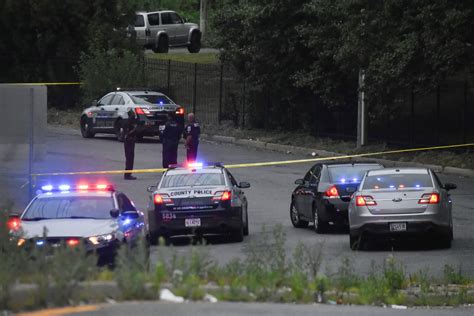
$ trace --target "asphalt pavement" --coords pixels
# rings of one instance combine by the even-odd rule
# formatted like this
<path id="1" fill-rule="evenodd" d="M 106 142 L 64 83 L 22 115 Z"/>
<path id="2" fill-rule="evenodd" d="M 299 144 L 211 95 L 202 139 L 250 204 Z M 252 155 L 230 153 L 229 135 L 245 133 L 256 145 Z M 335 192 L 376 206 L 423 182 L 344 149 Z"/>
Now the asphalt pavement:
<path id="1" fill-rule="evenodd" d="M 373 262 L 380 267 L 390 254 L 406 268 L 407 273 L 414 273 L 423 270 L 434 275 L 442 275 L 443 268 L 447 264 L 460 269 L 466 275 L 474 278 L 474 206 L 472 202 L 474 198 L 474 178 L 465 178 L 458 176 L 440 174 L 441 180 L 458 184 L 458 189 L 453 191 L 454 241 L 451 249 L 438 249 L 422 241 L 397 244 L 382 244 L 369 251 L 350 251 L 348 234 L 344 229 L 336 228 L 331 234 L 317 235 L 312 228 L 297 229 L 292 226 L 289 217 L 289 202 L 295 179 L 302 178 L 312 163 L 231 169 L 237 181 L 249 181 L 253 187 L 246 190 L 249 203 L 249 223 L 250 235 L 241 243 L 230 243 L 224 238 L 209 238 L 208 254 L 217 262 L 225 263 L 236 257 L 243 258 L 245 245 L 262 237 L 262 229 L 264 225 L 267 231 L 278 225 L 282 226 L 287 238 L 285 249 L 290 257 L 299 241 L 309 246 L 318 246 L 322 243 L 323 261 L 320 272 L 335 273 L 344 258 L 350 259 L 357 273 L 369 273 Z M 111 136 L 97 136 L 92 139 L 83 139 L 77 130 L 65 128 L 49 128 L 47 158 L 35 165 L 35 172 L 115 170 L 124 168 L 123 144 L 118 142 Z M 303 155 L 287 154 L 228 144 L 201 142 L 199 149 L 199 159 L 210 161 L 220 161 L 227 164 L 309 158 Z M 145 189 L 159 180 L 160 174 L 137 174 L 138 181 L 124 181 L 122 176 L 77 176 L 66 179 L 58 177 L 49 179 L 39 178 L 39 182 L 86 180 L 96 178 L 105 179 L 115 184 L 118 189 L 128 194 L 140 209 L 146 210 L 149 196 Z M 161 144 L 155 139 L 147 138 L 136 145 L 135 168 L 161 168 Z M 190 252 L 190 244 L 187 239 L 175 239 L 173 249 L 181 255 Z M 153 262 L 157 260 L 158 253 L 165 256 L 170 251 L 169 247 L 152 247 L 151 254 Z M 179 145 L 179 161 L 183 161 L 185 153 L 184 146 Z"/>
<path id="2" fill-rule="evenodd" d="M 118 304 L 100 306 L 96 311 L 83 313 L 79 314 L 82 316 L 130 316 L 128 315 L 159 316 L 163 315 L 170 316 L 237 316 L 237 315 L 284 316 L 288 315 L 297 316 L 309 315 L 360 316 L 399 316 L 408 315 L 451 316 L 472 315 L 474 309 L 470 308 L 418 309 L 400 309 L 366 306 L 339 306 L 315 304 L 311 305 L 278 304 L 258 303 L 185 303 L 181 304 L 158 302 L 126 302 Z"/>

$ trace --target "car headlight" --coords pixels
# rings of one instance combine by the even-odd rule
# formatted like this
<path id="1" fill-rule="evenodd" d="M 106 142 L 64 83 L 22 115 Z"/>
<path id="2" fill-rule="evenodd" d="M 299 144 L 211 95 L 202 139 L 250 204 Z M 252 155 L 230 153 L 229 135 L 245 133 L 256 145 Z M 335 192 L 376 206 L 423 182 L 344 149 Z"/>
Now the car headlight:
<path id="1" fill-rule="evenodd" d="M 96 245 L 110 242 L 114 240 L 115 239 L 115 235 L 113 234 L 105 234 L 103 235 L 93 236 L 88 238 L 89 241 L 94 245 Z"/>

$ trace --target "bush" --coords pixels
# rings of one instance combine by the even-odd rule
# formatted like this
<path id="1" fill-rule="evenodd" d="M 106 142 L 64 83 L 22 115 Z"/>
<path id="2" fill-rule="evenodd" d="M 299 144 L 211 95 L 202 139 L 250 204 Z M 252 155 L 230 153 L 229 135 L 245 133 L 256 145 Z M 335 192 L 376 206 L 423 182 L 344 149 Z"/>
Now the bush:
<path id="1" fill-rule="evenodd" d="M 112 50 L 94 49 L 88 54 L 83 54 L 81 58 L 78 71 L 82 84 L 81 88 L 83 95 L 83 101 L 86 105 L 92 100 L 102 96 L 106 93 L 116 89 L 118 87 L 141 87 L 145 85 L 143 62 L 143 55 L 126 50 L 110 49 Z"/>

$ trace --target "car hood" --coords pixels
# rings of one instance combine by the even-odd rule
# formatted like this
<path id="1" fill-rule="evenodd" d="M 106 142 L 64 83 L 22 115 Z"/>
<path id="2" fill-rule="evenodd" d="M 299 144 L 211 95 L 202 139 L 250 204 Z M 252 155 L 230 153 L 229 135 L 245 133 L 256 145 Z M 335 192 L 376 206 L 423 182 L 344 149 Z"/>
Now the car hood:
<path id="1" fill-rule="evenodd" d="M 54 219 L 50 220 L 30 221 L 22 221 L 21 226 L 24 238 L 42 237 L 45 232 L 47 237 L 88 237 L 106 234 L 116 231 L 118 227 L 117 221 L 113 219 Z"/>

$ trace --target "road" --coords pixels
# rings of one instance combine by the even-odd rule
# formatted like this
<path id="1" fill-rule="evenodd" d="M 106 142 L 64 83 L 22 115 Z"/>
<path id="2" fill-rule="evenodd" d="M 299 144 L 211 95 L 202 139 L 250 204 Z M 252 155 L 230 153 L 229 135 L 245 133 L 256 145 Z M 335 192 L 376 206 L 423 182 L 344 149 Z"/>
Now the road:
<path id="1" fill-rule="evenodd" d="M 97 311 L 81 313 L 80 316 L 106 316 L 110 315 L 119 316 L 138 315 L 149 316 L 158 316 L 162 315 L 171 316 L 233 316 L 242 315 L 281 316 L 291 315 L 296 316 L 310 315 L 359 316 L 369 316 L 373 315 L 382 316 L 417 315 L 422 316 L 451 316 L 472 315 L 472 308 L 418 309 L 407 309 L 403 310 L 369 306 L 336 306 L 315 304 L 311 305 L 278 304 L 256 303 L 190 303 L 180 304 L 157 302 L 128 302 L 111 305 L 99 306 Z"/>
<path id="2" fill-rule="evenodd" d="M 318 235 L 310 227 L 306 229 L 294 229 L 289 220 L 289 198 L 294 186 L 294 180 L 303 176 L 311 163 L 289 165 L 233 169 L 233 173 L 238 181 L 248 181 L 253 186 L 246 192 L 249 203 L 249 221 L 250 235 L 241 243 L 227 243 L 225 239 L 214 238 L 209 240 L 210 244 L 207 248 L 212 258 L 220 263 L 225 263 L 236 257 L 244 258 L 244 245 L 261 238 L 263 225 L 268 230 L 277 225 L 282 226 L 287 238 L 285 249 L 290 257 L 297 244 L 301 242 L 309 246 L 322 244 L 323 257 L 322 272 L 335 272 L 344 258 L 350 258 L 357 273 L 368 273 L 373 262 L 380 266 L 390 254 L 405 266 L 407 272 L 412 273 L 423 270 L 439 276 L 446 264 L 461 268 L 466 275 L 474 278 L 474 207 L 472 203 L 474 196 L 474 179 L 442 174 L 440 179 L 458 184 L 458 189 L 452 192 L 455 239 L 451 249 L 438 249 L 429 247 L 424 243 L 416 244 L 387 245 L 371 251 L 350 251 L 347 233 L 341 229 L 326 235 Z M 35 164 L 35 172 L 110 170 L 122 169 L 124 165 L 123 144 L 119 143 L 111 136 L 97 136 L 92 139 L 83 139 L 77 130 L 55 127 L 48 130 L 48 151 L 46 160 Z M 280 153 L 233 145 L 202 142 L 199 154 L 201 160 L 220 161 L 228 164 L 237 163 L 308 158 L 301 155 Z M 147 187 L 156 183 L 160 174 L 137 174 L 137 181 L 124 181 L 120 175 L 98 177 L 116 184 L 118 189 L 127 193 L 140 209 L 146 210 L 148 198 Z M 161 144 L 153 139 L 146 139 L 136 145 L 135 168 L 161 168 Z M 190 249 L 189 242 L 176 240 L 174 250 L 181 254 L 187 254 Z M 151 253 L 155 262 L 159 248 L 161 256 L 170 250 L 167 247 L 153 247 Z M 179 161 L 184 161 L 184 147 L 180 146 L 179 153 Z M 63 181 L 67 179 L 39 179 L 43 181 Z M 86 178 L 76 176 L 73 181 Z"/>

